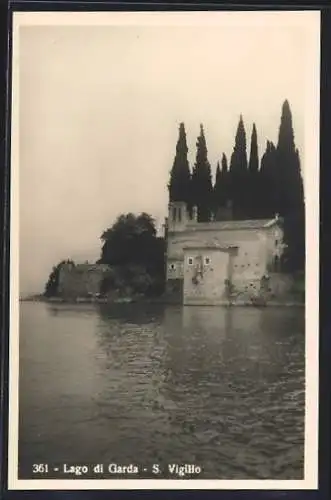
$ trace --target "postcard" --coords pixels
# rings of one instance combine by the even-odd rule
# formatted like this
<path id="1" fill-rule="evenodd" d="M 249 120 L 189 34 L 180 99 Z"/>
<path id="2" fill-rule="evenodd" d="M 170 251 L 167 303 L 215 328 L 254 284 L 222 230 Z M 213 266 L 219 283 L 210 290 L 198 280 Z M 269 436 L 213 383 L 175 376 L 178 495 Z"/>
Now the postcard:
<path id="1" fill-rule="evenodd" d="M 305 490 L 318 488 L 318 469 L 319 123 L 320 59 L 320 13 L 316 11 L 207 12 L 13 12 L 12 41 L 10 315 L 8 486 L 10 490 L 168 489 Z"/>

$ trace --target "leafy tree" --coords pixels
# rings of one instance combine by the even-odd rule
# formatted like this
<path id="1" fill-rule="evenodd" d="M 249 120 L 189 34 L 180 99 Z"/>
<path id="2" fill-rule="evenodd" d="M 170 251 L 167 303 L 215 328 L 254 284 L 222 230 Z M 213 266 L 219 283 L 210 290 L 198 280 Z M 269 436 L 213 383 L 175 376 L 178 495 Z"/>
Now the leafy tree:
<path id="1" fill-rule="evenodd" d="M 233 204 L 233 214 L 236 219 L 247 218 L 247 187 L 248 171 L 247 164 L 246 141 L 246 136 L 242 114 L 240 117 L 235 139 L 235 143 L 230 163 L 230 176 L 231 196 Z"/>
<path id="2" fill-rule="evenodd" d="M 115 274 L 112 270 L 112 272 L 108 272 L 101 281 L 100 285 L 100 289 L 99 291 L 102 296 L 106 295 L 108 291 L 112 289 L 116 289 L 118 287 Z"/>
<path id="3" fill-rule="evenodd" d="M 54 297 L 58 295 L 59 277 L 60 271 L 63 265 L 68 264 L 70 264 L 75 265 L 73 261 L 71 260 L 63 260 L 60 262 L 55 266 L 53 268 L 50 274 L 47 282 L 45 286 L 44 296 L 48 297 Z"/>
<path id="4" fill-rule="evenodd" d="M 192 195 L 193 205 L 197 206 L 198 212 L 198 222 L 206 222 L 210 221 L 213 207 L 213 191 L 211 169 L 208 159 L 208 154 L 203 126 L 201 123 L 200 128 L 200 134 L 197 139 L 196 148 L 197 146 L 196 161 L 193 168 L 192 179 Z"/>
<path id="5" fill-rule="evenodd" d="M 168 186 L 170 201 L 183 201 L 190 205 L 191 199 L 191 177 L 188 159 L 187 157 L 188 151 L 185 128 L 184 123 L 180 123 L 179 128 L 179 135 L 176 147 L 176 152 L 170 176 L 170 180 Z"/>
<path id="6" fill-rule="evenodd" d="M 159 288 L 164 279 L 164 266 L 165 244 L 164 239 L 157 237 L 154 220 L 150 215 L 143 213 L 137 216 L 131 213 L 127 213 L 119 216 L 113 225 L 102 234 L 101 239 L 103 243 L 101 257 L 99 263 L 107 264 L 115 268 L 117 277 L 127 284 L 140 279 L 138 275 L 144 275 L 144 283 L 150 283 L 153 287 L 157 281 Z M 104 282 L 103 286 L 107 286 Z"/>

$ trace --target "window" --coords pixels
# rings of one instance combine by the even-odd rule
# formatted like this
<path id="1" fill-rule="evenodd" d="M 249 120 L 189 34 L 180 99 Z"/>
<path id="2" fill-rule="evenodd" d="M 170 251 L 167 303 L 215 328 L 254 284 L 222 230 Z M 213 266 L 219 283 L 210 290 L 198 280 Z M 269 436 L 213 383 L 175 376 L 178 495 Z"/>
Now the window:
<path id="1" fill-rule="evenodd" d="M 275 244 L 277 247 L 278 243 L 278 239 L 275 240 Z"/>
<path id="2" fill-rule="evenodd" d="M 171 270 L 175 270 L 176 269 L 176 265 L 173 263 L 169 265 L 169 269 Z"/>
<path id="3" fill-rule="evenodd" d="M 193 265 L 193 257 L 188 257 L 188 261 L 187 259 L 188 265 Z"/>
<path id="4" fill-rule="evenodd" d="M 182 217 L 181 208 L 178 208 L 178 221 L 181 222 Z"/>
<path id="5" fill-rule="evenodd" d="M 205 257 L 204 261 L 205 259 L 205 265 L 209 265 L 210 263 L 210 258 L 209 257 Z"/>

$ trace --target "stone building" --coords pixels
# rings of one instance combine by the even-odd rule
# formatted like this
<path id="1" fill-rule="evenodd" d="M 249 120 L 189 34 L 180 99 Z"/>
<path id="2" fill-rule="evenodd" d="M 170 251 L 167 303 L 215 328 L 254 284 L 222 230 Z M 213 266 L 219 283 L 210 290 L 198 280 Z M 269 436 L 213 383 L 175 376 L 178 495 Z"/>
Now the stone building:
<path id="1" fill-rule="evenodd" d="M 169 206 L 169 213 L 166 222 L 166 236 L 167 240 L 166 261 L 166 276 L 168 293 L 179 293 L 182 303 L 186 305 L 195 304 L 220 304 L 237 299 L 248 300 L 261 296 L 264 290 L 274 291 L 281 286 L 286 287 L 286 279 L 280 279 L 277 273 L 281 257 L 284 249 L 281 222 L 276 215 L 274 219 L 262 220 L 237 220 L 215 221 L 204 223 L 197 222 L 197 212 L 195 208 L 191 218 L 184 202 L 171 202 Z"/>
<path id="2" fill-rule="evenodd" d="M 86 263 L 79 264 L 67 263 L 62 265 L 59 273 L 58 294 L 64 298 L 77 297 L 88 297 L 99 296 L 101 284 L 104 278 L 109 271 L 109 266 L 101 264 L 91 264 L 86 262 Z"/>

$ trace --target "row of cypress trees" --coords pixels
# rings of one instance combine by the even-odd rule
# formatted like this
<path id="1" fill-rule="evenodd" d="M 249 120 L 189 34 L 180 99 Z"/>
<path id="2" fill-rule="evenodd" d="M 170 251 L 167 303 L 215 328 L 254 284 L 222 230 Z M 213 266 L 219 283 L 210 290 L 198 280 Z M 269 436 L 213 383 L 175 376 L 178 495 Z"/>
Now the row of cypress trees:
<path id="1" fill-rule="evenodd" d="M 221 163 L 217 163 L 215 181 L 212 181 L 211 165 L 208 160 L 208 153 L 203 125 L 200 125 L 200 132 L 196 144 L 196 160 L 191 171 L 188 159 L 188 150 L 184 123 L 180 124 L 176 152 L 168 186 L 170 201 L 185 201 L 190 209 L 196 205 L 198 210 L 198 222 L 209 222 L 213 216 L 220 218 L 227 212 L 222 209 L 231 206 L 231 218 L 236 219 L 259 219 L 273 217 L 278 213 L 284 220 L 285 241 L 288 245 L 288 262 L 291 269 L 304 267 L 304 193 L 301 173 L 299 152 L 295 145 L 292 117 L 289 102 L 285 100 L 282 107 L 277 146 L 268 140 L 260 162 L 259 162 L 257 131 L 255 123 L 252 130 L 249 159 L 248 160 L 246 134 L 242 115 L 240 118 L 236 133 L 234 146 L 229 165 L 226 155 L 222 154 Z"/>

